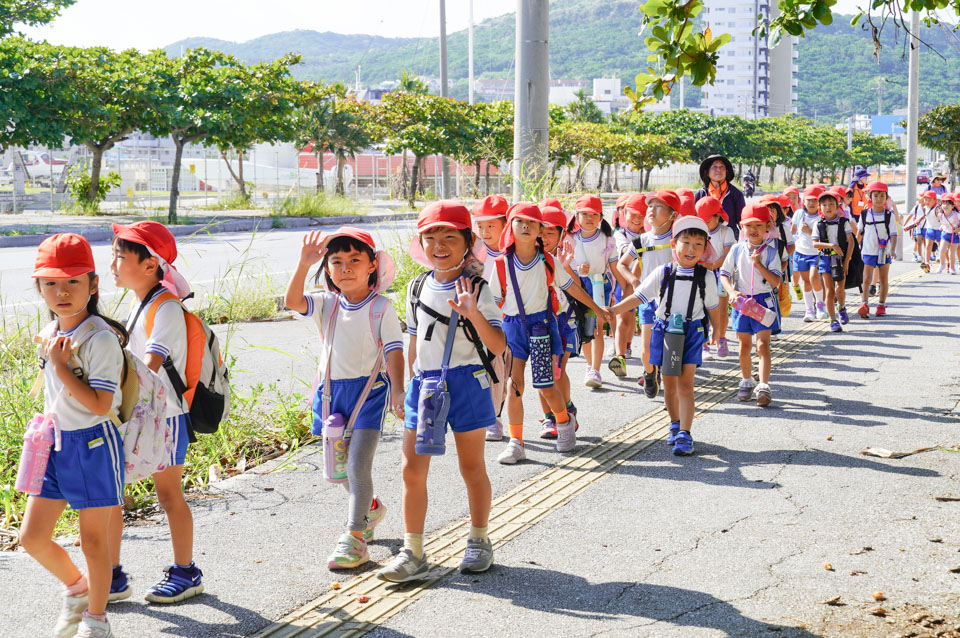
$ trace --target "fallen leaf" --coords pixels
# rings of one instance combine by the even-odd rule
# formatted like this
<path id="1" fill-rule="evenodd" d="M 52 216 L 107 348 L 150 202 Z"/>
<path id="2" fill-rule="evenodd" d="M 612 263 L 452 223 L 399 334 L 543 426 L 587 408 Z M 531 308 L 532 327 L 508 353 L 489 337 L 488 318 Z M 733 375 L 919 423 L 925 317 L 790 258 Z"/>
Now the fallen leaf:
<path id="1" fill-rule="evenodd" d="M 882 458 L 888 458 L 897 459 L 924 452 L 939 449 L 938 445 L 933 447 L 926 447 L 907 452 L 896 452 L 881 448 L 868 447 L 860 453 L 863 455 L 874 456 Z"/>
<path id="2" fill-rule="evenodd" d="M 830 562 L 823 562 L 822 565 L 823 568 L 828 571 L 834 571 L 834 567 L 833 566 Z"/>
<path id="3" fill-rule="evenodd" d="M 937 538 L 933 538 L 929 539 L 930 542 L 937 543 L 942 543 L 943 541 L 943 539 L 938 537 Z"/>
<path id="4" fill-rule="evenodd" d="M 818 604 L 835 606 L 839 605 L 841 600 L 841 596 L 835 596 L 835 597 L 825 600 L 819 602 Z"/>
<path id="5" fill-rule="evenodd" d="M 851 576 L 862 575 L 862 574 L 866 574 L 868 573 L 864 570 L 852 570 L 850 573 Z"/>
<path id="6" fill-rule="evenodd" d="M 355 600 L 360 603 L 364 603 L 369 602 L 370 598 L 365 595 L 355 596 Z"/>
<path id="7" fill-rule="evenodd" d="M 886 599 L 885 595 L 880 591 L 876 591 L 871 594 L 871 597 L 876 601 L 882 601 Z"/>
<path id="8" fill-rule="evenodd" d="M 833 437 L 831 436 L 827 436 L 826 439 L 828 441 L 832 441 L 833 439 Z"/>
<path id="9" fill-rule="evenodd" d="M 338 582 L 334 582 L 330 584 L 332 590 L 337 590 L 341 589 L 341 584 Z"/>
<path id="10" fill-rule="evenodd" d="M 864 546 L 859 550 L 854 552 L 850 552 L 850 555 L 858 555 L 863 554 L 870 551 L 873 551 L 873 548 L 870 546 Z"/>
<path id="11" fill-rule="evenodd" d="M 960 565 L 959 565 L 949 569 L 950 572 L 953 573 L 960 573 Z"/>
<path id="12" fill-rule="evenodd" d="M 259 564 L 263 562 L 262 561 L 261 559 L 256 559 L 252 562 Z"/>
<path id="13" fill-rule="evenodd" d="M 943 496 L 935 497 L 935 500 L 941 502 L 960 502 L 960 497 Z"/>
<path id="14" fill-rule="evenodd" d="M 868 609 L 869 613 L 876 616 L 884 616 L 888 613 L 887 610 L 879 606 L 875 606 Z"/>

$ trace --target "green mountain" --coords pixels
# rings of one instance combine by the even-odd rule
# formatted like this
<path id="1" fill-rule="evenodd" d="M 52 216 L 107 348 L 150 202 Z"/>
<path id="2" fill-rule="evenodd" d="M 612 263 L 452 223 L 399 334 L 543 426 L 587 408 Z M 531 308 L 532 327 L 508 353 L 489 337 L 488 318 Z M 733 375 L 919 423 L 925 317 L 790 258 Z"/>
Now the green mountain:
<path id="1" fill-rule="evenodd" d="M 798 108 L 800 114 L 827 122 L 836 122 L 852 113 L 877 113 L 877 83 L 880 87 L 883 114 L 905 106 L 907 61 L 902 36 L 898 42 L 890 24 L 882 31 L 879 65 L 873 54 L 874 45 L 865 29 L 849 26 L 849 17 L 837 16 L 832 26 L 819 26 L 799 41 Z M 390 38 L 300 30 L 264 36 L 241 44 L 206 38 L 193 38 L 170 44 L 165 51 L 174 56 L 189 47 L 202 46 L 230 53 L 247 62 L 271 60 L 291 51 L 301 53 L 303 61 L 295 70 L 296 77 L 354 84 L 357 66 L 361 66 L 361 83 L 371 86 L 397 78 L 404 69 L 425 77 L 439 77 L 438 43 L 436 38 Z M 588 79 L 599 77 L 620 77 L 624 85 L 632 85 L 634 75 L 646 67 L 646 50 L 639 35 L 640 15 L 638 0 L 555 0 L 551 5 L 551 78 Z M 924 28 L 920 37 L 932 47 L 921 51 L 921 110 L 960 100 L 960 39 L 935 27 Z M 478 78 L 513 78 L 515 17 L 510 14 L 484 21 L 475 27 L 475 72 Z M 453 82 L 450 95 L 465 100 L 467 93 L 467 31 L 448 34 L 448 73 Z M 699 89 L 687 87 L 688 105 L 699 104 Z"/>

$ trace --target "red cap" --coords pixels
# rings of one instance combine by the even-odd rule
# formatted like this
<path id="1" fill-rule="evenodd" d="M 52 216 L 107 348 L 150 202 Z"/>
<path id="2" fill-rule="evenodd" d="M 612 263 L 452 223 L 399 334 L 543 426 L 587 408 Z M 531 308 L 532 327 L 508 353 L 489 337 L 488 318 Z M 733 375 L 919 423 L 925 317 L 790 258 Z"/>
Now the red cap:
<path id="1" fill-rule="evenodd" d="M 96 271 L 91 246 L 85 238 L 77 234 L 68 233 L 54 235 L 44 240 L 39 246 L 32 277 L 58 279 L 70 278 Z"/>
<path id="2" fill-rule="evenodd" d="M 576 200 L 575 208 L 576 212 L 584 212 L 603 213 L 602 201 L 598 196 L 588 194 L 582 196 Z"/>
<path id="3" fill-rule="evenodd" d="M 371 235 L 367 232 L 354 227 L 344 226 L 333 232 L 321 235 L 320 250 L 325 252 L 331 240 L 338 237 L 351 237 L 369 246 L 373 251 L 378 264 L 377 273 L 377 284 L 372 288 L 377 292 L 385 291 L 392 283 L 395 277 L 395 265 L 391 256 L 383 250 L 378 250 Z"/>
<path id="4" fill-rule="evenodd" d="M 617 200 L 615 206 L 617 209 L 622 208 L 631 194 L 629 193 L 625 193 L 620 195 Z"/>
<path id="5" fill-rule="evenodd" d="M 695 192 L 688 188 L 677 188 L 674 192 L 682 199 L 688 197 L 695 197 Z"/>
<path id="6" fill-rule="evenodd" d="M 661 201 L 674 211 L 679 212 L 681 208 L 681 203 L 680 199 L 674 191 L 668 190 L 663 190 L 653 193 L 648 193 L 646 196 L 646 201 L 649 208 L 650 201 L 656 199 Z"/>
<path id="7" fill-rule="evenodd" d="M 876 181 L 871 183 L 865 188 L 865 192 L 869 192 L 876 191 L 888 193 L 888 188 L 887 184 L 881 181 Z"/>
<path id="8" fill-rule="evenodd" d="M 792 193 L 796 194 L 799 198 L 800 192 L 797 186 L 791 186 L 784 188 L 781 194 L 785 196 L 791 193 Z"/>
<path id="9" fill-rule="evenodd" d="M 418 217 L 417 228 L 417 233 L 421 234 L 430 228 L 439 227 L 448 227 L 460 230 L 471 228 L 471 217 L 469 212 L 463 204 L 456 200 L 440 200 L 431 203 L 422 209 Z"/>
<path id="10" fill-rule="evenodd" d="M 697 216 L 705 222 L 709 222 L 715 215 L 720 215 L 723 220 L 728 222 L 728 216 L 722 207 L 721 201 L 709 195 L 701 198 L 695 205 L 696 212 Z"/>
<path id="11" fill-rule="evenodd" d="M 509 205 L 507 201 L 503 196 L 497 195 L 490 195 L 476 202 L 475 202 L 472 208 L 475 221 L 489 221 L 506 215 Z"/>
<path id="12" fill-rule="evenodd" d="M 543 224 L 543 218 L 540 208 L 535 204 L 531 202 L 518 202 L 510 207 L 507 216 L 507 223 L 502 232 L 499 243 L 501 253 L 506 251 L 516 242 L 512 230 L 512 223 L 514 219 L 524 219 Z"/>
<path id="13" fill-rule="evenodd" d="M 928 191 L 923 192 L 920 197 L 923 198 L 937 199 L 938 195 L 935 191 L 931 190 L 926 190 Z"/>
<path id="14" fill-rule="evenodd" d="M 793 209 L 793 204 L 789 198 L 785 195 L 781 195 L 777 197 L 777 201 L 779 202 L 781 207 L 785 212 Z"/>
<path id="15" fill-rule="evenodd" d="M 832 198 L 839 204 L 844 198 L 837 192 L 833 190 L 828 190 L 821 193 L 817 200 L 821 200 L 824 198 Z"/>
<path id="16" fill-rule="evenodd" d="M 818 185 L 811 185 L 806 188 L 803 194 L 803 199 L 818 199 L 825 189 Z"/>
<path id="17" fill-rule="evenodd" d="M 770 221 L 770 212 L 766 205 L 759 203 L 748 204 L 743 210 L 740 221 L 741 225 L 752 222 L 757 222 L 766 223 Z"/>
<path id="18" fill-rule="evenodd" d="M 555 198 L 546 198 L 540 202 L 539 207 L 541 208 L 541 212 L 547 206 L 553 207 L 561 211 L 564 211 L 564 208 L 559 199 Z"/>
<path id="19" fill-rule="evenodd" d="M 542 222 L 545 227 L 558 227 L 565 229 L 568 222 L 566 215 L 562 210 L 554 206 L 541 204 L 540 209 L 541 210 Z"/>
<path id="20" fill-rule="evenodd" d="M 681 207 L 679 212 L 681 216 L 696 216 L 697 214 L 694 197 L 691 195 L 679 195 Z"/>
<path id="21" fill-rule="evenodd" d="M 141 221 L 125 226 L 113 223 L 112 230 L 117 238 L 143 245 L 148 248 L 151 252 L 162 259 L 168 264 L 173 264 L 177 257 L 177 250 L 175 238 L 167 227 L 157 221 Z"/>
<path id="22" fill-rule="evenodd" d="M 645 215 L 647 210 L 646 196 L 641 193 L 634 193 L 628 197 L 623 206 L 625 211 Z"/>

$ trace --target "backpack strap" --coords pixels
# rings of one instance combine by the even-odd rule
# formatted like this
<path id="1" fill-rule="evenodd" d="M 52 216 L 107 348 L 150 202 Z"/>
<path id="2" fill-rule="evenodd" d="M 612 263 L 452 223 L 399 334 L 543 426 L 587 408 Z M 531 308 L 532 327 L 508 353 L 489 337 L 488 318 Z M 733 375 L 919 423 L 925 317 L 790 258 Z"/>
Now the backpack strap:
<path id="1" fill-rule="evenodd" d="M 692 281 L 692 284 L 685 319 L 687 323 L 691 322 L 697 296 L 699 295 L 705 311 L 705 292 L 706 268 L 698 263 L 694 268 L 694 272 L 692 276 L 679 275 L 675 264 L 664 265 L 664 275 L 661 281 L 660 300 L 666 296 L 664 311 L 666 317 L 670 316 L 672 309 L 673 294 L 676 280 Z"/>
<path id="2" fill-rule="evenodd" d="M 505 255 L 498 255 L 495 260 L 495 265 L 501 293 L 500 296 L 500 301 L 498 305 L 502 308 L 505 301 L 506 293 L 506 268 Z"/>

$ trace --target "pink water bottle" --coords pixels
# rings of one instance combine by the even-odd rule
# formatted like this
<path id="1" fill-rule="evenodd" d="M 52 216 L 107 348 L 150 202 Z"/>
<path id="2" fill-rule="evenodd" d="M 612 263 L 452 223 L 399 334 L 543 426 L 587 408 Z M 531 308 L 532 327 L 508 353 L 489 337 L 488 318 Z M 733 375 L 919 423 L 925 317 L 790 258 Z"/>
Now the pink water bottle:
<path id="1" fill-rule="evenodd" d="M 24 444 L 17 476 L 15 483 L 15 489 L 32 495 L 37 495 L 41 493 L 51 448 L 60 449 L 59 430 L 54 416 L 37 414 L 28 424 L 24 436 Z"/>
<path id="2" fill-rule="evenodd" d="M 323 433 L 322 444 L 325 461 L 324 470 L 324 478 L 331 483 L 344 483 L 348 481 L 347 467 L 349 443 L 349 439 L 345 437 L 346 422 L 341 414 L 333 413 L 323 423 Z"/>
<path id="3" fill-rule="evenodd" d="M 771 327 L 777 315 L 771 310 L 766 308 L 751 297 L 741 294 L 733 304 L 735 310 L 744 315 L 760 322 L 764 327 Z"/>

